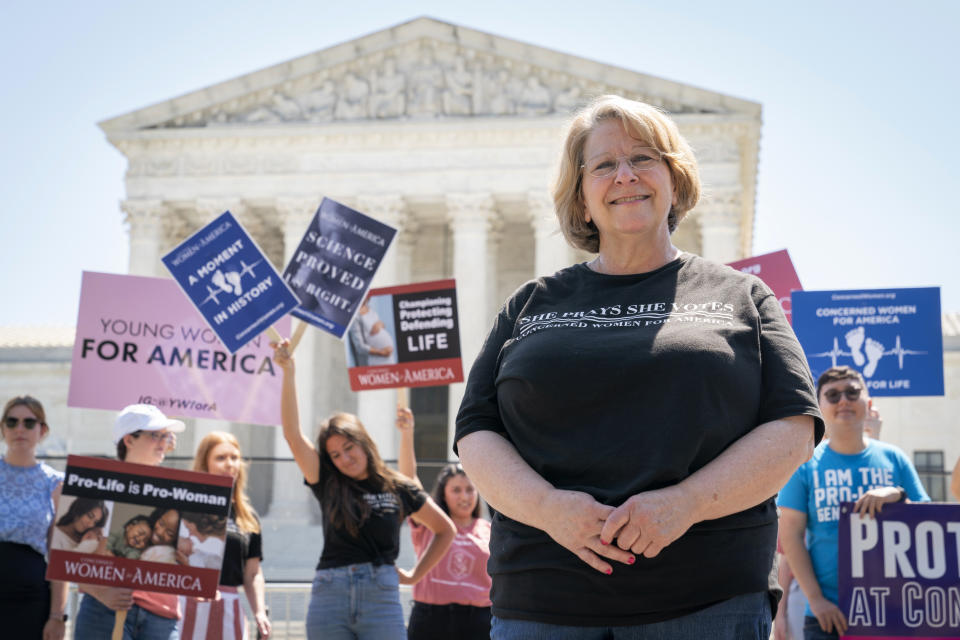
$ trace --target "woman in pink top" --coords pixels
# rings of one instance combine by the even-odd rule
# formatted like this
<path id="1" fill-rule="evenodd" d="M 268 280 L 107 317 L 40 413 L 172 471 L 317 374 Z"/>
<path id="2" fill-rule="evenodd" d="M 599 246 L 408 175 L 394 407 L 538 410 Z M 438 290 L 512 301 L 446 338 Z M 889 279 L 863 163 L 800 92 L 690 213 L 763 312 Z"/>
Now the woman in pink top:
<path id="1" fill-rule="evenodd" d="M 450 517 L 458 528 L 455 539 L 444 557 L 413 589 L 414 604 L 408 626 L 408 640 L 455 638 L 467 640 L 490 638 L 490 593 L 491 581 L 486 568 L 489 555 L 490 521 L 480 517 L 481 509 L 477 490 L 459 464 L 449 464 L 441 470 L 431 497 Z M 416 459 L 414 451 L 414 418 L 410 409 L 398 409 L 396 425 L 401 434 L 398 459 L 399 471 L 418 484 Z M 434 534 L 411 517 L 411 537 L 418 557 L 426 549 Z"/>

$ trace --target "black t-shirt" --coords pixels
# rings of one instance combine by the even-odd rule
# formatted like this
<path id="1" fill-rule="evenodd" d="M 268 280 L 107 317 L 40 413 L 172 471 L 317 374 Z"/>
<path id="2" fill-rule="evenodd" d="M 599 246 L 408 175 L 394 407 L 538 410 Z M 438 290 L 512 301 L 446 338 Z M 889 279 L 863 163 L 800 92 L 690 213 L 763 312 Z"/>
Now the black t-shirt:
<path id="1" fill-rule="evenodd" d="M 478 430 L 493 430 L 510 440 L 527 463 L 555 487 L 589 493 L 604 504 L 618 506 L 634 494 L 676 484 L 707 464 L 756 426 L 780 418 L 805 414 L 815 418 L 817 440 L 824 434 L 806 359 L 775 297 L 759 279 L 686 253 L 652 273 L 620 276 L 597 274 L 581 263 L 524 285 L 505 303 L 471 371 L 457 421 L 456 440 Z M 700 522 L 653 559 L 639 557 L 633 567 L 615 563 L 613 575 L 601 575 L 540 531 L 498 514 L 494 517 L 488 569 L 493 577 L 493 615 L 572 625 L 642 624 L 676 617 L 742 593 L 766 591 L 775 548 L 777 517 L 773 498 L 753 508 L 716 520 Z M 750 469 L 743 469 L 743 482 L 751 482 Z"/>
<path id="2" fill-rule="evenodd" d="M 393 564 L 398 556 L 400 544 L 399 533 L 404 518 L 420 509 L 427 500 L 427 493 L 411 483 L 399 483 L 397 493 L 381 492 L 370 479 L 356 482 L 363 492 L 362 497 L 371 507 L 370 517 L 359 527 L 359 536 L 351 536 L 345 528 L 334 527 L 324 513 L 323 522 L 324 546 L 317 569 L 322 569 L 369 562 L 376 565 Z M 323 508 L 322 479 L 315 484 L 308 484 Z"/>
<path id="3" fill-rule="evenodd" d="M 248 558 L 257 558 L 263 560 L 261 533 L 244 532 L 239 529 L 234 518 L 232 505 L 227 522 L 226 541 L 220 579 L 220 585 L 236 587 L 243 584 L 244 570 Z M 259 525 L 259 520 L 254 513 L 254 515 Z"/>

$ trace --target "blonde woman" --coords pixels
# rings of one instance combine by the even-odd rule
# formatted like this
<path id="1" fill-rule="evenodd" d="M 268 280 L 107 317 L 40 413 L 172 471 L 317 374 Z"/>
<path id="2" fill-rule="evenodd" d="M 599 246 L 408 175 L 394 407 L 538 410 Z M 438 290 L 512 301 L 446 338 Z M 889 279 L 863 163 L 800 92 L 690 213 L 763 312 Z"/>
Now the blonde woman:
<path id="1" fill-rule="evenodd" d="M 768 639 L 771 619 L 768 582 L 775 551 L 778 513 L 772 497 L 810 453 L 823 428 L 804 355 L 773 293 L 759 279 L 683 251 L 672 244 L 671 235 L 700 198 L 700 181 L 695 156 L 674 122 L 654 106 L 616 96 L 601 96 L 576 114 L 568 127 L 553 195 L 560 228 L 571 245 L 597 254 L 594 259 L 526 283 L 506 302 L 472 368 L 457 420 L 455 438 L 464 469 L 496 513 L 491 532 L 492 638 L 709 637 L 715 640 Z"/>
<path id="2" fill-rule="evenodd" d="M 263 557 L 260 522 L 246 492 L 247 468 L 237 439 L 230 433 L 217 431 L 207 434 L 198 445 L 193 464 L 193 470 L 232 477 L 235 481 L 230 514 L 227 521 L 225 546 L 217 597 L 213 599 L 184 598 L 184 614 L 181 633 L 182 640 L 238 640 L 245 637 L 245 620 L 237 589 L 241 583 L 253 613 L 260 638 L 269 638 L 271 630 L 264 600 L 265 584 L 261 563 Z"/>

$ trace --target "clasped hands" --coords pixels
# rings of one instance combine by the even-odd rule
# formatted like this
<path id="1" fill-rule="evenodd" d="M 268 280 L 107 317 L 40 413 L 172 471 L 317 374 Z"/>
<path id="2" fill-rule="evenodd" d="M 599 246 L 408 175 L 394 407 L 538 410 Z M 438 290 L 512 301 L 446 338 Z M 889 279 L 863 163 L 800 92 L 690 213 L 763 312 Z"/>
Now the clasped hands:
<path id="1" fill-rule="evenodd" d="M 605 574 L 612 574 L 613 568 L 607 559 L 632 566 L 638 555 L 653 558 L 687 531 L 695 521 L 694 506 L 683 490 L 675 486 L 634 495 L 618 507 L 603 505 L 587 493 L 565 490 L 553 490 L 542 504 L 544 516 L 542 529 L 556 542 L 573 553 L 591 567 Z"/>

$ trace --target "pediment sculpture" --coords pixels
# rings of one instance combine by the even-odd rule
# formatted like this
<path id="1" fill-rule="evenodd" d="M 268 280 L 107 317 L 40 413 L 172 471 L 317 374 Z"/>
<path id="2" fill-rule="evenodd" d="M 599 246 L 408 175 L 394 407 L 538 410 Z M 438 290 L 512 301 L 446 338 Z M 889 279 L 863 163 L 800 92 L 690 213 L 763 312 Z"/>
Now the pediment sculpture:
<path id="1" fill-rule="evenodd" d="M 339 121 L 403 119 L 416 120 L 478 116 L 538 116 L 569 113 L 593 95 L 616 92 L 657 104 L 674 113 L 701 112 L 699 108 L 584 79 L 571 74 L 538 67 L 501 56 L 442 43 L 421 42 L 413 46 L 400 47 L 312 73 L 299 79 L 162 123 L 160 127 L 204 126 L 209 124 L 320 123 Z"/>

